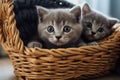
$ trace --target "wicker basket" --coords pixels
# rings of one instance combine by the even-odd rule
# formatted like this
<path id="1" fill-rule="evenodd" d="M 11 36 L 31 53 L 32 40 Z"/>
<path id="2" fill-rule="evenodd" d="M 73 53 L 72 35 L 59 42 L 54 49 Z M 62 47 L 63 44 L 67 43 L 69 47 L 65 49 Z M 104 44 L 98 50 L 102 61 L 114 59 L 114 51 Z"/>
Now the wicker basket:
<path id="1" fill-rule="evenodd" d="M 120 45 L 120 35 L 119 28 L 115 29 L 119 31 L 114 31 L 114 33 L 109 37 L 101 42 L 100 41 L 100 45 L 96 46 L 86 46 L 78 48 L 57 49 L 53 49 L 47 50 L 49 49 L 33 48 L 28 48 L 25 46 L 24 45 L 22 41 L 19 37 L 19 32 L 16 27 L 16 23 L 15 16 L 13 12 L 13 7 L 12 0 L 1 0 L 0 3 L 0 41 L 4 49 L 8 54 L 14 66 L 14 70 L 15 74 L 18 78 L 18 80 L 75 80 L 88 79 L 91 77 L 96 77 L 101 76 L 108 73 L 114 68 L 117 57 L 118 59 L 116 52 L 117 54 L 120 50 L 119 51 Z M 118 26 L 120 25 L 119 23 Z"/>

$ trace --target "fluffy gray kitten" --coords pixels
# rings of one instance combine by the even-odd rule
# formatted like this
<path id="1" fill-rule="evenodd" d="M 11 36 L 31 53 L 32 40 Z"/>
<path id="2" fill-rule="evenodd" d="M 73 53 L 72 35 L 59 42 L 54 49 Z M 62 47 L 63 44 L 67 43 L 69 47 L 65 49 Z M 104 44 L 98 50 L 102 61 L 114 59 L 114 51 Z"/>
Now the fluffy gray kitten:
<path id="1" fill-rule="evenodd" d="M 32 42 L 28 43 L 28 47 L 35 47 L 52 48 L 61 48 L 74 47 L 80 43 L 81 39 L 80 39 L 82 32 L 83 28 L 80 23 L 81 15 L 81 10 L 80 6 L 76 6 L 71 9 L 49 9 L 39 6 L 37 6 L 38 13 L 39 17 L 38 32 L 38 36 L 39 40 L 38 38 L 39 41 L 30 41 Z"/>
<path id="2" fill-rule="evenodd" d="M 102 14 L 101 14 L 98 12 L 91 10 L 91 9 L 87 3 L 85 3 L 82 9 L 82 24 L 84 29 L 83 30 L 83 35 L 84 41 L 89 42 L 98 41 L 106 37 L 112 33 L 112 28 L 115 23 L 117 23 L 118 20 L 116 19 L 111 18 L 111 19 L 107 17 Z"/>

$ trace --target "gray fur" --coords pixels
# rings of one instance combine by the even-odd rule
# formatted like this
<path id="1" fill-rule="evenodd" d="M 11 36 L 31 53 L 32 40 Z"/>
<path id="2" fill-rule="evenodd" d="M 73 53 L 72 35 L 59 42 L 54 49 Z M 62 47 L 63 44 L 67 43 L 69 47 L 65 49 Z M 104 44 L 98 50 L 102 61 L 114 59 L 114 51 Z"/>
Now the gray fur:
<path id="1" fill-rule="evenodd" d="M 95 11 L 91 10 L 91 9 L 88 4 L 84 4 L 83 8 L 82 9 L 82 16 L 83 14 L 82 19 L 82 24 L 84 29 L 83 34 L 84 39 L 89 42 L 96 41 L 100 40 L 106 37 L 112 33 L 112 29 L 113 25 L 117 22 L 117 19 L 111 19 Z M 91 28 L 89 27 L 88 26 L 89 22 L 90 23 L 92 24 Z M 100 29 L 101 27 L 102 29 L 101 30 L 103 31 L 100 31 Z"/>
<path id="2" fill-rule="evenodd" d="M 81 10 L 80 7 L 77 6 L 71 9 L 48 9 L 38 6 L 37 7 L 39 18 L 38 31 L 39 39 L 41 39 L 44 43 L 44 47 L 47 48 L 52 48 L 67 47 L 72 47 L 80 41 L 77 40 L 80 40 L 80 37 L 83 29 L 80 23 L 81 14 Z M 71 28 L 69 32 L 64 32 L 63 29 L 65 26 L 69 26 Z M 48 26 L 53 26 L 54 30 L 53 32 L 50 32 L 46 29 L 48 29 Z M 56 38 L 56 36 L 61 36 L 61 38 L 59 39 Z"/>

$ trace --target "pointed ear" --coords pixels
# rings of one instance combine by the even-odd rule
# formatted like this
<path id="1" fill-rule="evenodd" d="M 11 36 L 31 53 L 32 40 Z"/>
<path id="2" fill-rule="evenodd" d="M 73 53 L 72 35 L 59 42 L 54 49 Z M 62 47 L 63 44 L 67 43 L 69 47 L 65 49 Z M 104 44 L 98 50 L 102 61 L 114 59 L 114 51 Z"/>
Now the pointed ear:
<path id="1" fill-rule="evenodd" d="M 70 13 L 74 14 L 78 21 L 79 18 L 80 20 L 81 14 L 81 10 L 80 6 L 77 6 L 73 7 L 70 11 Z"/>
<path id="2" fill-rule="evenodd" d="M 42 17 L 47 14 L 48 14 L 49 10 L 46 8 L 40 6 L 36 6 L 38 13 L 39 16 Z"/>
<path id="3" fill-rule="evenodd" d="M 119 20 L 117 19 L 110 19 L 109 22 L 109 26 L 110 28 L 114 26 L 118 21 L 119 23 Z"/>
<path id="4" fill-rule="evenodd" d="M 86 15 L 86 14 L 91 12 L 91 9 L 87 3 L 86 2 L 83 6 L 82 10 L 82 14 L 85 15 Z"/>

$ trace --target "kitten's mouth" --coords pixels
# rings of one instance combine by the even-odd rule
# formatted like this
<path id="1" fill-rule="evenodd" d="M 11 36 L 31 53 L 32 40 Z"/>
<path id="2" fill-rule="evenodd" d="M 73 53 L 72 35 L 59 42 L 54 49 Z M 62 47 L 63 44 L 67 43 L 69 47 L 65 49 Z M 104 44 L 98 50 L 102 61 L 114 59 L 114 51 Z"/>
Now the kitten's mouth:
<path id="1" fill-rule="evenodd" d="M 94 35 L 90 35 L 88 36 L 90 39 L 94 39 Z"/>
<path id="2" fill-rule="evenodd" d="M 59 46 L 63 45 L 63 42 L 62 42 L 58 40 L 54 43 Z"/>
<path id="3" fill-rule="evenodd" d="M 65 44 L 63 41 L 58 40 L 56 41 L 52 44 L 59 46 L 61 46 Z"/>

